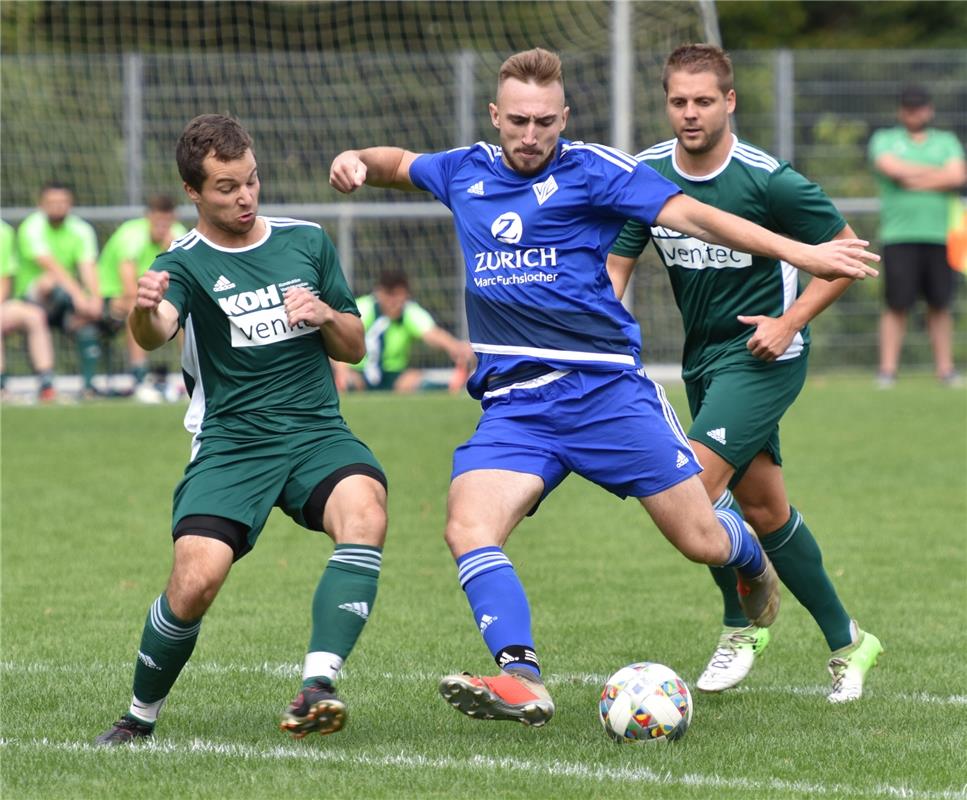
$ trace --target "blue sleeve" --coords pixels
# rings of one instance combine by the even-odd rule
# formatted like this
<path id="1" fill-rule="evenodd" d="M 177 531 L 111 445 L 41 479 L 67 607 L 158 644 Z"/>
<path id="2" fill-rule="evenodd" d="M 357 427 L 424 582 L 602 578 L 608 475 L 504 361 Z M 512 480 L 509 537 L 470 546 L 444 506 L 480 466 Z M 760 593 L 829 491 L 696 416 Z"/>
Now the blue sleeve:
<path id="1" fill-rule="evenodd" d="M 681 192 L 681 188 L 644 163 L 634 161 L 629 155 L 596 145 L 604 154 L 591 153 L 587 159 L 588 187 L 591 201 L 595 206 L 608 208 L 617 216 L 638 221 L 651 226 L 669 198 Z M 631 165 L 624 159 L 631 159 Z"/>
<path id="2" fill-rule="evenodd" d="M 436 198 L 450 208 L 450 181 L 457 168 L 469 152 L 470 148 L 458 148 L 447 151 L 419 155 L 410 166 L 409 173 L 410 180 L 418 188 L 429 192 Z"/>

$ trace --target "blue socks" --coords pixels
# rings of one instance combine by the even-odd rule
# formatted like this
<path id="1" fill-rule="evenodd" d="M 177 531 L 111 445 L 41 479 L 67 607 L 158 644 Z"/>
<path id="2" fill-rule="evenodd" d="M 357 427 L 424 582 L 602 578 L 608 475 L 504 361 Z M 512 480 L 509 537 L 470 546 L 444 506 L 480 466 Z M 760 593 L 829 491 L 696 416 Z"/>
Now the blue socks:
<path id="1" fill-rule="evenodd" d="M 469 552 L 456 559 L 459 581 L 467 596 L 477 625 L 492 655 L 500 668 L 523 667 L 540 676 L 540 666 L 534 649 L 529 606 L 523 587 L 510 561 L 498 546 L 485 546 Z"/>
<path id="2" fill-rule="evenodd" d="M 749 532 L 741 516 L 729 508 L 716 508 L 715 513 L 729 537 L 731 546 L 729 559 L 722 566 L 733 567 L 745 578 L 754 578 L 760 575 L 766 566 L 762 549 L 755 535 Z"/>

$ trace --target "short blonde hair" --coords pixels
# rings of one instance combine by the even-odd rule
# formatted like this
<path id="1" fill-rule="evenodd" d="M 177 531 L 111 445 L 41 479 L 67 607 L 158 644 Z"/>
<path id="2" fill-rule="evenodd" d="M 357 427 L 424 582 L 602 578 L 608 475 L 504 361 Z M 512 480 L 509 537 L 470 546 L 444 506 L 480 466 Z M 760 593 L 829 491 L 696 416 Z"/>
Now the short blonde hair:
<path id="1" fill-rule="evenodd" d="M 540 86 L 558 83 L 563 88 L 563 80 L 562 65 L 560 57 L 554 53 L 540 48 L 533 49 L 516 53 L 505 60 L 500 68 L 498 76 L 498 90 L 507 79 L 515 79 L 525 83 L 535 83 Z"/>

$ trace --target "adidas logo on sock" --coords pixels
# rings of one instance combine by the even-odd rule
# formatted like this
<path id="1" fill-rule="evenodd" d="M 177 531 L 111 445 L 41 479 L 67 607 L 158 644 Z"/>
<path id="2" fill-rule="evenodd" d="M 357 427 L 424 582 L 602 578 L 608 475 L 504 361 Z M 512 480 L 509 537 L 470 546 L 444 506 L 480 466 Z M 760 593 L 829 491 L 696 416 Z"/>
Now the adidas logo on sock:
<path id="1" fill-rule="evenodd" d="M 498 616 L 492 616 L 488 614 L 484 614 L 481 618 L 479 625 L 479 630 L 482 635 L 490 625 L 498 620 Z"/>
<path id="2" fill-rule="evenodd" d="M 220 275 L 213 287 L 213 291 L 217 292 L 221 292 L 236 288 L 236 285 L 223 275 Z"/>
<path id="3" fill-rule="evenodd" d="M 689 463 L 689 458 L 683 451 L 679 450 L 677 454 L 676 463 L 676 468 L 680 469 L 685 466 Z"/>
<path id="4" fill-rule="evenodd" d="M 138 653 L 138 660 L 142 662 L 146 666 L 151 669 L 159 671 L 162 671 L 162 669 L 150 656 L 139 650 Z"/>
<path id="5" fill-rule="evenodd" d="M 475 183 L 468 188 L 467 192 L 474 195 L 479 196 L 484 196 L 485 193 L 484 188 L 484 183 L 482 180 Z"/>
<path id="6" fill-rule="evenodd" d="M 369 605 L 365 602 L 349 602 L 338 605 L 338 608 L 354 614 L 364 619 L 368 619 L 369 613 Z"/>
<path id="7" fill-rule="evenodd" d="M 723 427 L 707 431 L 706 435 L 723 445 L 727 443 L 726 438 L 726 429 Z"/>

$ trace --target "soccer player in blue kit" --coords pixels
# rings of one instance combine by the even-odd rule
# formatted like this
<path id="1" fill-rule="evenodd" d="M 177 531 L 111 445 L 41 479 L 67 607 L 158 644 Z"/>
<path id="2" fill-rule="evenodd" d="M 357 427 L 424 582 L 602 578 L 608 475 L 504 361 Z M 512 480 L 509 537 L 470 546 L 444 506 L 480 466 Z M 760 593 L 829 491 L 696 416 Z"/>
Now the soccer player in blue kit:
<path id="1" fill-rule="evenodd" d="M 443 677 L 439 691 L 449 703 L 472 718 L 517 720 L 538 727 L 552 717 L 555 707 L 542 681 L 524 589 L 503 547 L 513 529 L 572 471 L 621 497 L 636 496 L 665 536 L 687 559 L 735 568 L 742 607 L 757 626 L 769 626 L 778 612 L 778 582 L 773 567 L 738 515 L 728 509 L 714 510 L 697 475 L 701 470 L 662 387 L 649 380 L 640 361 L 640 328 L 615 296 L 605 265 L 608 252 L 627 217 L 666 226 L 715 242 L 783 259 L 822 278 L 875 276 L 867 261 L 878 261 L 861 240 L 837 240 L 813 247 L 779 236 L 749 222 L 686 197 L 677 186 L 620 150 L 560 138 L 568 120 L 560 58 L 539 48 L 512 55 L 500 68 L 496 100 L 488 109 L 501 146 L 482 143 L 422 156 L 393 146 L 344 151 L 331 163 L 330 184 L 343 193 L 364 185 L 429 191 L 452 210 L 467 269 L 465 300 L 471 340 L 479 364 L 467 387 L 484 412 L 473 436 L 454 453 L 445 536 L 477 624 L 501 672 L 495 678 L 458 674 Z"/>

